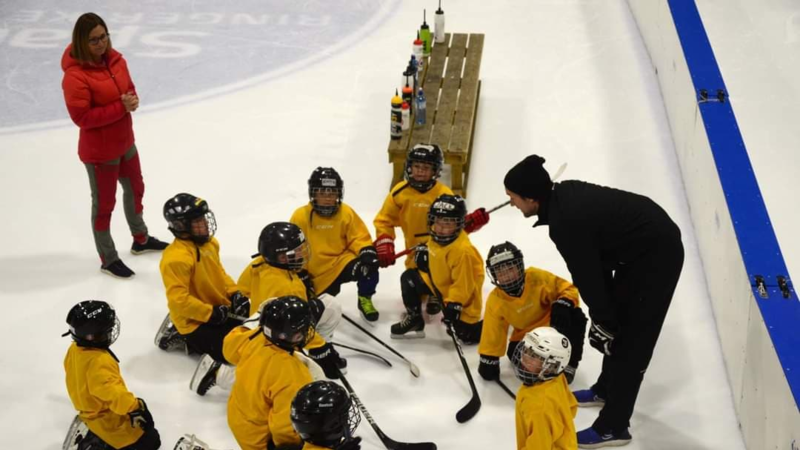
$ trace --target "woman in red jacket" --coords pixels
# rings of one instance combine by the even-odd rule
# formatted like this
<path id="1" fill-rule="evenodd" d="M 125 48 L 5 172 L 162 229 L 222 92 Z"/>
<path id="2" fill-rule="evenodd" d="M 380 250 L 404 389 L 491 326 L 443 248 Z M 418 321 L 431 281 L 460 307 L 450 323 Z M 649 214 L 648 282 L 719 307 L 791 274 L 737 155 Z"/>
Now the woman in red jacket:
<path id="1" fill-rule="evenodd" d="M 93 13 L 85 13 L 78 19 L 73 30 L 72 41 L 62 56 L 63 79 L 62 84 L 67 108 L 71 118 L 80 129 L 78 154 L 87 169 L 92 195 L 92 222 L 95 243 L 102 262 L 101 271 L 118 278 L 130 278 L 135 274 L 120 260 L 110 233 L 111 215 L 115 205 L 117 181 L 123 186 L 124 212 L 134 240 L 131 249 L 132 254 L 163 250 L 167 244 L 150 236 L 142 216 L 144 187 L 138 154 L 134 141 L 131 113 L 138 108 L 139 100 L 125 61 L 121 54 L 113 49 L 108 29 L 103 19 Z"/>

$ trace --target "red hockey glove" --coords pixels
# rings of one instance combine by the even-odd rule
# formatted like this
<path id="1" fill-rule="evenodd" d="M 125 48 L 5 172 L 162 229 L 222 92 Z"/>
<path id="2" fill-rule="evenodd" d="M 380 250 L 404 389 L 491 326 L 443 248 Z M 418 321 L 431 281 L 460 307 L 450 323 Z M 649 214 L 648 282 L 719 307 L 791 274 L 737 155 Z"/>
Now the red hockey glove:
<path id="1" fill-rule="evenodd" d="M 374 245 L 377 252 L 380 267 L 384 268 L 394 264 L 395 262 L 395 250 L 394 239 L 384 233 L 375 240 Z"/>
<path id="2" fill-rule="evenodd" d="M 471 233 L 477 231 L 482 227 L 489 222 L 489 215 L 484 208 L 478 208 L 478 209 L 469 214 L 465 218 L 465 225 L 464 229 L 467 233 Z"/>

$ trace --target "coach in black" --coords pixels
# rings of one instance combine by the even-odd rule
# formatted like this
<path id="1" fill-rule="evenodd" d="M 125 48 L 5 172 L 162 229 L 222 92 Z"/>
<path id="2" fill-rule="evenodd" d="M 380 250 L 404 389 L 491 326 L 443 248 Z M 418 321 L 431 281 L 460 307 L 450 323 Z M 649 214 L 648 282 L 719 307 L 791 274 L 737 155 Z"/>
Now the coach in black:
<path id="1" fill-rule="evenodd" d="M 603 405 L 599 415 L 591 427 L 578 433 L 578 445 L 593 448 L 623 445 L 630 441 L 629 422 L 643 377 L 651 358 L 683 266 L 684 254 L 680 230 L 663 209 L 647 197 L 624 191 L 580 181 L 552 182 L 540 156 L 531 155 L 512 168 L 505 177 L 504 184 L 512 205 L 519 209 L 525 217 L 539 216 L 535 226 L 548 225 L 550 237 L 563 257 L 588 309 L 592 322 L 589 333 L 590 344 L 605 355 L 600 376 L 591 389 L 574 392 L 580 406 Z"/>

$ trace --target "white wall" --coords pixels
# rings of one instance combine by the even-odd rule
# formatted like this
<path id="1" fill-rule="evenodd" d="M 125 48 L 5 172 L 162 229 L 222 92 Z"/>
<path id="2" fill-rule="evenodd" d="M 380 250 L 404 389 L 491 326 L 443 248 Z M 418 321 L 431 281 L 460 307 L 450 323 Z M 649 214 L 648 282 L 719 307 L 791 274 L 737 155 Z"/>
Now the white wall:
<path id="1" fill-rule="evenodd" d="M 753 449 L 800 449 L 800 415 L 753 294 L 726 202 L 693 85 L 667 0 L 628 0 L 658 77 L 681 169 L 723 351 L 738 417 L 747 447 Z M 702 372 L 692 375 L 703 377 Z"/>

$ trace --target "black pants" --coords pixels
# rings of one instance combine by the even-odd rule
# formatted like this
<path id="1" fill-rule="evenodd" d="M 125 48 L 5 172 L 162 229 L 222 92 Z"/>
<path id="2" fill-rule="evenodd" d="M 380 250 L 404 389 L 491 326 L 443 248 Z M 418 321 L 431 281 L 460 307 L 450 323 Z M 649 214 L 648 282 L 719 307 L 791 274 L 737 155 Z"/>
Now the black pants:
<path id="1" fill-rule="evenodd" d="M 355 265 L 359 262 L 357 257 L 349 262 L 333 282 L 327 287 L 323 293 L 336 297 L 340 292 L 342 284 L 355 281 L 357 284 L 358 296 L 370 297 L 375 294 L 377 285 L 379 281 L 379 274 L 377 268 L 365 274 L 357 270 L 354 272 Z"/>
<path id="2" fill-rule="evenodd" d="M 658 240 L 658 244 L 640 259 L 614 272 L 611 285 L 613 300 L 617 306 L 616 313 L 619 328 L 611 350 L 612 356 L 604 356 L 601 374 L 592 389 L 594 393 L 605 400 L 605 404 L 592 427 L 601 435 L 610 432 L 617 433 L 628 428 L 629 423 L 643 378 L 650 361 L 677 284 L 683 266 L 684 252 L 679 231 L 677 235 Z"/>
<path id="3" fill-rule="evenodd" d="M 222 363 L 227 363 L 222 352 L 224 338 L 232 329 L 241 324 L 240 320 L 228 319 L 224 323 L 216 325 L 206 323 L 199 326 L 196 330 L 189 334 L 184 336 L 190 351 L 201 354 L 208 354 L 215 360 Z"/>
<path id="4" fill-rule="evenodd" d="M 158 450 L 161 446 L 161 442 L 159 432 L 154 428 L 150 428 L 133 444 L 117 450 Z M 90 431 L 81 441 L 78 446 L 78 450 L 112 450 L 115 448 L 106 443 L 95 434 Z"/>
<path id="5" fill-rule="evenodd" d="M 422 296 L 431 296 L 430 301 L 436 301 L 432 298 L 436 296 L 425 283 L 418 269 L 407 269 L 401 276 L 401 288 L 404 305 L 409 313 L 418 315 L 421 314 Z M 453 328 L 456 335 L 463 343 L 468 345 L 478 343 L 480 340 L 482 329 L 482 320 L 474 324 L 470 324 L 459 320 L 453 323 Z"/>
<path id="6" fill-rule="evenodd" d="M 567 365 L 577 369 L 582 358 L 588 320 L 583 312 L 580 308 L 572 308 L 572 315 L 569 330 L 560 330 L 569 340 L 572 346 L 571 358 Z M 509 341 L 507 352 L 507 357 L 514 363 L 513 357 L 515 350 L 520 341 Z"/>

